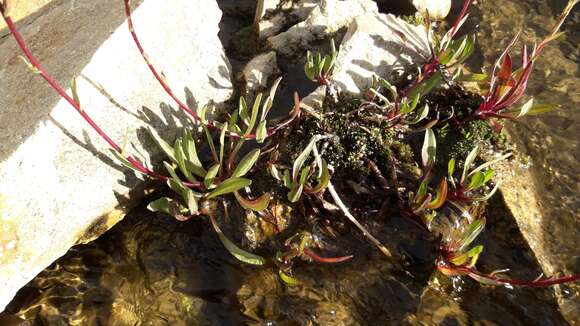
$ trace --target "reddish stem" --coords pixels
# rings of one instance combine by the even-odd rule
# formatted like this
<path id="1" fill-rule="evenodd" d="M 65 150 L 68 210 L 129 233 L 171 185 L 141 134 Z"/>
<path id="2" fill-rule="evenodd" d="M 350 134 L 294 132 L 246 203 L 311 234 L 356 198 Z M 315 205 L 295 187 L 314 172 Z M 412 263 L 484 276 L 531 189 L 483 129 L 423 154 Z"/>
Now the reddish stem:
<path id="1" fill-rule="evenodd" d="M 126 18 L 127 18 L 128 27 L 134 41 L 138 49 L 150 70 L 156 79 L 165 91 L 175 102 L 179 107 L 191 116 L 194 120 L 203 124 L 210 128 L 215 129 L 218 127 L 211 122 L 202 120 L 195 111 L 194 111 L 188 106 L 180 100 L 177 97 L 167 83 L 162 73 L 159 73 L 150 61 L 148 56 L 143 48 L 135 31 L 132 19 L 132 13 L 130 5 L 130 0 L 124 0 Z M 267 133 L 267 137 L 273 135 L 280 129 L 287 125 L 293 119 L 288 119 L 291 120 L 276 126 L 268 128 Z M 235 132 L 227 131 L 227 135 L 234 138 L 255 139 L 256 135 L 251 133 L 247 135 L 241 135 Z"/>
<path id="2" fill-rule="evenodd" d="M 355 256 L 351 255 L 346 256 L 329 258 L 325 257 L 322 257 L 318 255 L 308 248 L 303 248 L 303 252 L 314 260 L 318 262 L 325 263 L 338 263 L 346 261 L 351 259 Z"/>
<path id="3" fill-rule="evenodd" d="M 451 264 L 447 264 L 447 266 L 443 266 L 437 265 L 437 269 L 446 269 L 447 271 L 451 271 L 461 275 L 467 275 L 472 274 L 496 283 L 516 286 L 539 287 L 544 287 L 561 284 L 580 281 L 580 274 L 572 275 L 567 275 L 562 277 L 556 278 L 541 279 L 533 281 L 522 280 L 514 279 L 508 279 L 497 277 L 493 275 L 484 274 L 471 267 L 458 266 L 454 266 Z"/>
<path id="4" fill-rule="evenodd" d="M 6 15 L 6 3 L 0 3 L 0 12 L 10 32 L 14 37 L 18 46 L 30 63 L 50 86 L 54 90 L 72 106 L 93 129 L 98 135 L 108 143 L 110 147 L 118 153 L 124 155 L 122 148 L 105 133 L 96 123 L 80 106 L 73 98 L 71 98 L 58 82 L 48 73 L 26 45 L 25 41 L 10 17 Z M 161 180 L 168 180 L 169 178 L 153 171 L 146 167 L 132 156 L 126 156 L 127 161 L 136 169 L 142 173 Z M 185 183 L 186 186 L 197 187 L 200 185 L 189 183 Z"/>

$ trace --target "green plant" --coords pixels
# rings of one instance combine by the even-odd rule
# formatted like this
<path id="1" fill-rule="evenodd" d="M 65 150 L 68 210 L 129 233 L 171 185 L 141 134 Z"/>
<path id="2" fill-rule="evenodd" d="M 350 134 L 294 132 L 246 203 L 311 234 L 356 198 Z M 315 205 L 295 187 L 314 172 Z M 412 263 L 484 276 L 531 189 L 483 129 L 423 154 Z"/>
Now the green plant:
<path id="1" fill-rule="evenodd" d="M 313 54 L 309 51 L 307 52 L 306 61 L 304 68 L 305 73 L 307 78 L 321 85 L 328 85 L 330 81 L 336 61 L 338 53 L 335 45 L 334 40 L 331 40 L 331 52 L 323 57 L 320 53 Z"/>
<path id="2" fill-rule="evenodd" d="M 266 258 L 244 250 L 227 237 L 220 226 L 216 213 L 221 210 L 227 215 L 229 202 L 236 201 L 243 210 L 258 212 L 261 217 L 268 215 L 271 199 L 277 195 L 274 186 L 256 191 L 260 171 L 268 167 L 274 179 L 286 188 L 284 194 L 288 202 L 317 223 L 326 214 L 341 214 L 386 256 L 393 259 L 398 258 L 355 217 L 369 202 L 349 208 L 338 191 L 350 186 L 373 201 L 396 199 L 398 212 L 420 225 L 425 232 L 432 232 L 431 223 L 437 219 L 449 218 L 459 222 L 448 230 L 451 236 L 438 243 L 439 256 L 436 262 L 437 269 L 447 275 L 467 275 L 482 283 L 533 286 L 545 286 L 580 280 L 580 275 L 522 281 L 497 276 L 504 271 L 485 274 L 476 269 L 477 262 L 483 251 L 483 245 L 475 245 L 478 236 L 484 231 L 486 220 L 483 214 L 470 214 L 476 209 L 481 209 L 499 187 L 499 182 L 490 187 L 495 172 L 490 166 L 512 155 L 507 154 L 473 167 L 478 158 L 479 144 L 472 149 L 463 162 L 461 173 L 456 173 L 456 161 L 452 157 L 443 172 L 436 164 L 438 138 L 444 130 L 443 120 L 450 120 L 456 128 L 464 128 L 467 122 L 492 118 L 510 118 L 547 110 L 529 101 L 516 111 L 509 111 L 522 97 L 534 63 L 544 47 L 560 35 L 559 30 L 565 18 L 580 0 L 570 1 L 549 36 L 532 49 L 531 53 L 524 47 L 521 68 L 514 70 L 509 52 L 515 41 L 510 44 L 498 61 L 490 80 L 490 90 L 475 109 L 457 114 L 445 111 L 450 108 L 429 105 L 429 94 L 443 82 L 455 83 L 453 91 L 461 91 L 460 82 L 468 80 L 485 81 L 486 76 L 449 70 L 465 61 L 474 51 L 474 37 L 469 35 L 456 39 L 456 34 L 465 21 L 471 1 L 466 0 L 455 25 L 440 39 L 435 39 L 429 58 L 409 82 L 395 86 L 379 76 L 375 77 L 365 99 L 348 100 L 334 93 L 332 99 L 334 104 L 342 106 L 340 112 L 323 112 L 302 118 L 298 94 L 294 95 L 294 107 L 288 118 L 273 125 L 268 119 L 280 80 L 276 81 L 266 98 L 258 94 L 251 106 L 244 97 L 240 98 L 236 109 L 222 121 L 214 121 L 206 117 L 207 107 L 194 111 L 177 98 L 160 72 L 153 66 L 140 43 L 133 25 L 129 0 L 124 0 L 129 29 L 135 43 L 153 75 L 178 106 L 199 123 L 202 132 L 187 127 L 171 146 L 150 129 L 151 134 L 166 157 L 164 165 L 167 175 L 158 173 L 128 154 L 99 127 L 83 109 L 74 79 L 70 96 L 45 70 L 27 47 L 10 17 L 8 0 L 1 0 L 0 11 L 24 56 L 24 60 L 33 73 L 43 77 L 51 87 L 70 104 L 110 147 L 113 154 L 122 164 L 138 172 L 166 182 L 177 196 L 160 198 L 148 204 L 150 210 L 167 214 L 183 222 L 197 216 L 207 216 L 218 237 L 228 251 L 241 262 L 264 266 Z M 339 263 L 349 261 L 353 256 L 326 257 L 317 253 L 326 249 L 315 228 L 304 218 L 303 224 L 291 232 L 274 261 L 282 281 L 289 286 L 297 286 L 301 282 L 292 276 L 291 267 L 295 259 L 325 263 Z M 351 180 L 336 177 L 331 156 L 318 148 L 321 142 L 330 144 L 348 140 L 352 136 L 359 148 L 352 149 L 365 155 L 342 155 L 352 161 L 343 166 L 364 166 L 376 177 L 378 185 L 358 184 Z M 338 53 L 332 40 L 330 55 L 308 53 L 304 70 L 310 80 L 329 86 Z M 310 141 L 297 149 L 297 157 L 291 162 L 285 139 L 295 125 L 294 121 L 317 126 L 305 135 Z M 422 146 L 416 150 L 421 159 L 415 160 L 412 154 L 396 156 L 415 143 L 413 134 L 425 131 Z M 483 140 L 471 135 L 460 135 L 476 145 Z M 367 182 L 361 174 L 350 178 Z M 389 179 L 380 171 L 387 167 Z M 351 173 L 359 174 L 360 169 L 351 169 Z M 403 191 L 408 194 L 406 201 L 402 195 Z M 427 16 L 424 24 L 431 25 Z M 279 135 L 283 128 L 288 133 Z M 347 203 L 361 204 L 354 200 Z"/>

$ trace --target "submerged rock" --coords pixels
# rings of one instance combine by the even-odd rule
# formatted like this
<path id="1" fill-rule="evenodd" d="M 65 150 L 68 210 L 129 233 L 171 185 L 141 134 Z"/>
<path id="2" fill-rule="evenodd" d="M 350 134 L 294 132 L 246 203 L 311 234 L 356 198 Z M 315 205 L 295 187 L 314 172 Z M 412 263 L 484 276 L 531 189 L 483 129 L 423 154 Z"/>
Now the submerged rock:
<path id="1" fill-rule="evenodd" d="M 3 203 L 0 211 L 0 312 L 20 288 L 75 244 L 91 241 L 122 219 L 125 211 L 141 199 L 146 184 L 116 162 L 108 153 L 108 147 L 68 104 L 52 91 L 41 78 L 31 73 L 18 57 L 21 53 L 11 36 L 0 40 L 0 78 L 4 96 L 0 97 L 0 194 Z M 178 115 L 163 102 L 169 99 L 151 74 L 132 41 L 125 20 L 124 14 L 116 0 L 95 1 L 79 0 L 74 2 L 62 2 L 37 15 L 35 20 L 21 27 L 25 38 L 49 72 L 66 86 L 73 77 L 78 76 L 78 91 L 82 106 L 110 136 L 121 144 L 125 138 L 127 151 L 146 161 L 158 152 L 144 134 L 136 131 L 150 125 L 168 139 L 172 138 L 178 125 L 190 121 L 182 115 Z M 221 12 L 214 0 L 189 1 L 175 0 L 170 7 L 162 1 L 145 0 L 135 9 L 134 22 L 152 62 L 165 72 L 166 78 L 178 97 L 184 97 L 184 88 L 199 105 L 227 100 L 233 94 L 229 64 L 217 35 Z"/>

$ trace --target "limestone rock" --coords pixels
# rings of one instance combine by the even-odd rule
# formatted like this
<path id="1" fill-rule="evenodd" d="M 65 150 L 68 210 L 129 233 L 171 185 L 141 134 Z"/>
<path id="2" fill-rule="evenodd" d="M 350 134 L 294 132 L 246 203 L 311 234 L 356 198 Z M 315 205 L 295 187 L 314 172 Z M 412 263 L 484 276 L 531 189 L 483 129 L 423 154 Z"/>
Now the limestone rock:
<path id="1" fill-rule="evenodd" d="M 427 36 L 423 27 L 412 25 L 392 15 L 376 14 L 372 13 L 356 17 L 350 25 L 340 47 L 332 79 L 341 91 L 358 94 L 370 85 L 372 78 L 375 74 L 384 78 L 389 78 L 392 72 L 398 69 L 402 69 L 409 65 L 415 65 L 423 63 L 429 57 L 429 44 Z M 400 37 L 404 35 L 405 41 Z"/>
<path id="2" fill-rule="evenodd" d="M 259 55 L 253 59 L 247 64 L 242 73 L 246 84 L 246 92 L 259 91 L 268 88 L 268 81 L 275 75 L 280 73 L 277 63 L 276 53 L 272 51 L 267 53 Z"/>
<path id="3" fill-rule="evenodd" d="M 378 9 L 376 3 L 370 0 L 348 0 L 344 1 L 332 0 L 321 0 L 319 5 L 312 10 L 306 20 L 295 25 L 285 32 L 269 38 L 268 42 L 272 48 L 279 52 L 289 56 L 294 54 L 298 49 L 303 48 L 310 42 L 320 38 L 327 38 L 331 34 L 336 32 L 342 28 L 348 26 L 355 17 L 368 13 L 378 13 Z"/>
<path id="4" fill-rule="evenodd" d="M 305 0 L 282 2 L 276 0 L 271 3 L 266 2 L 264 11 L 265 15 L 258 24 L 258 34 L 261 41 L 275 35 L 279 32 L 286 26 L 295 24 L 306 19 L 319 2 L 318 0 Z"/>
<path id="5" fill-rule="evenodd" d="M 413 4 L 418 11 L 423 14 L 427 12 L 429 13 L 430 18 L 437 20 L 442 20 L 446 18 L 449 13 L 451 9 L 452 1 L 450 0 L 413 0 Z"/>
<path id="6" fill-rule="evenodd" d="M 509 211 L 508 213 L 511 218 L 515 219 L 522 234 L 528 243 L 545 275 L 550 276 L 555 276 L 562 273 L 569 275 L 578 273 L 580 252 L 578 244 L 573 241 L 580 223 L 576 220 L 571 221 L 559 216 L 547 215 L 541 194 L 537 188 L 535 177 L 530 168 L 520 166 L 516 163 L 508 163 L 499 167 L 499 173 L 502 177 L 502 184 L 500 192 Z M 580 284 L 567 284 L 564 288 L 559 286 L 553 288 L 562 314 L 572 325 L 580 319 Z"/>
<path id="7" fill-rule="evenodd" d="M 27 0 L 23 1 L 14 0 L 10 2 L 10 15 L 14 21 L 18 21 L 34 13 L 44 6 L 49 4 L 53 0 Z M 5 22 L 0 17 L 0 31 L 5 30 L 6 26 Z"/>
<path id="8" fill-rule="evenodd" d="M 40 77 L 31 73 L 18 57 L 20 53 L 12 37 L 0 38 L 0 80 L 3 95 L 0 99 L 0 198 L 0 312 L 17 290 L 75 244 L 90 241 L 105 231 L 123 217 L 123 212 L 141 199 L 146 183 L 115 162 L 108 151 L 108 147 L 68 104 L 54 93 Z M 20 28 L 34 53 L 63 85 L 69 85 L 71 78 L 78 76 L 78 91 L 83 108 L 110 136 L 121 144 L 127 139 L 127 151 L 147 162 L 151 157 L 159 158 L 150 139 L 137 131 L 149 124 L 168 140 L 172 140 L 177 126 L 188 121 L 182 114 L 177 114 L 163 102 L 172 103 L 149 71 L 130 37 L 122 8 L 117 0 L 76 0 L 62 1 L 39 14 L 34 21 Z M 147 0 L 135 5 L 134 23 L 152 62 L 165 72 L 166 78 L 178 97 L 185 98 L 184 89 L 188 89 L 197 103 L 202 105 L 210 101 L 219 103 L 227 100 L 233 92 L 229 64 L 217 35 L 221 12 L 214 0 L 174 0 L 169 7 L 164 0 Z"/>

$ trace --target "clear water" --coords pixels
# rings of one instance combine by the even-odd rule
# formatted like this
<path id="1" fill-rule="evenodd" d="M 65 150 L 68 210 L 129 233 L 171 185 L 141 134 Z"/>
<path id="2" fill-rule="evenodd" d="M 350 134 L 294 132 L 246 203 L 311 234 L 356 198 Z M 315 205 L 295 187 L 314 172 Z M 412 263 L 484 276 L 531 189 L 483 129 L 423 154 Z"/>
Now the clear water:
<path id="1" fill-rule="evenodd" d="M 293 288 L 281 283 L 273 266 L 255 268 L 241 265 L 227 254 L 206 221 L 202 219 L 183 223 L 153 214 L 140 207 L 110 231 L 91 244 L 76 247 L 23 288 L 0 319 L 0 325 L 375 325 L 423 324 L 462 325 L 566 325 L 551 289 L 514 289 L 482 286 L 468 279 L 449 279 L 433 271 L 434 248 L 415 227 L 398 218 L 379 219 L 372 226 L 378 236 L 407 258 L 409 265 L 404 271 L 393 267 L 357 234 L 349 235 L 343 244 L 356 257 L 349 262 L 334 266 L 311 264 L 297 265 L 296 275 L 304 286 Z M 580 33 L 578 27 L 580 15 L 577 9 L 564 28 L 570 31 L 567 37 L 547 50 L 531 82 L 531 91 L 540 100 L 563 105 L 566 109 L 537 118 L 533 117 L 509 128 L 518 136 L 519 146 L 532 157 L 536 186 L 545 190 L 543 208 L 555 221 L 546 224 L 546 246 L 562 258 L 564 267 L 579 272 L 578 198 L 580 167 L 577 131 L 580 117 L 576 107 L 580 101 L 578 67 Z M 522 27 L 525 39 L 532 40 L 545 34 L 565 1 L 538 0 L 534 1 L 482 1 L 475 12 L 476 20 L 480 22 L 479 35 L 480 50 L 475 60 L 489 65 L 517 28 Z M 489 228 L 481 240 L 486 249 L 479 268 L 488 271 L 509 266 L 513 277 L 534 279 L 540 272 L 537 262 L 513 221 L 506 219 L 501 198 L 496 198 L 489 207 Z"/>

